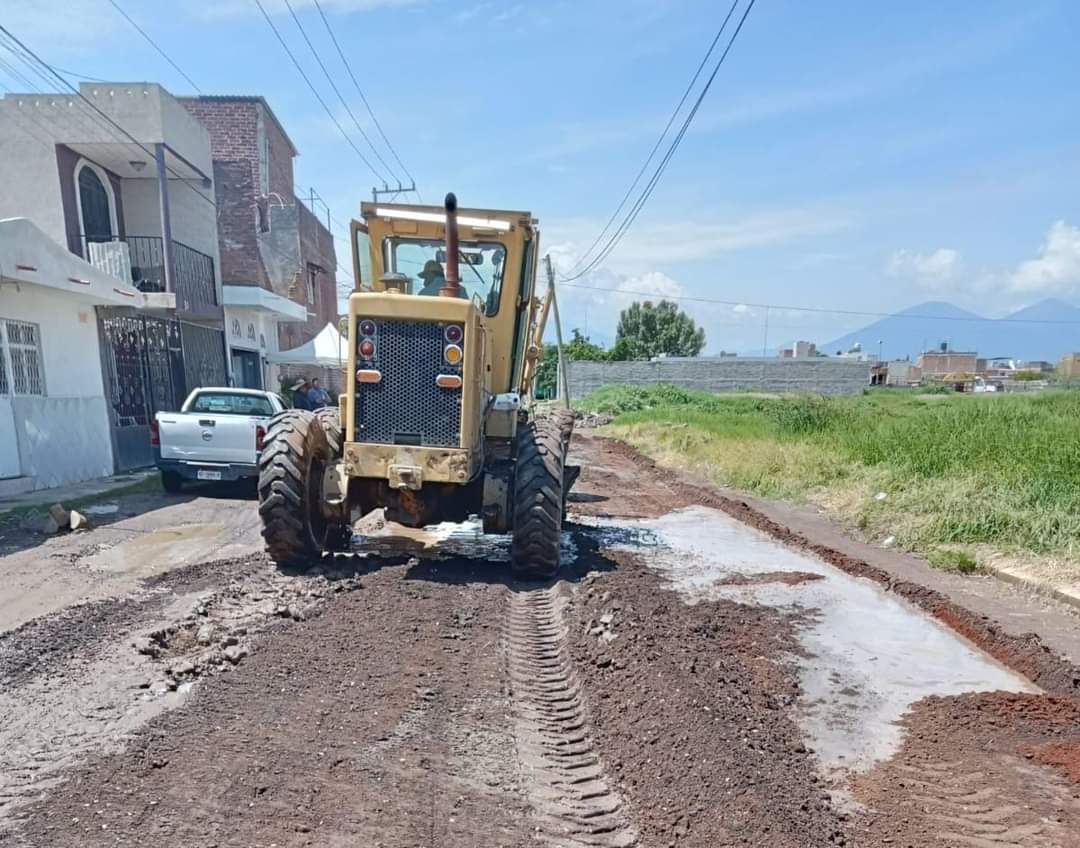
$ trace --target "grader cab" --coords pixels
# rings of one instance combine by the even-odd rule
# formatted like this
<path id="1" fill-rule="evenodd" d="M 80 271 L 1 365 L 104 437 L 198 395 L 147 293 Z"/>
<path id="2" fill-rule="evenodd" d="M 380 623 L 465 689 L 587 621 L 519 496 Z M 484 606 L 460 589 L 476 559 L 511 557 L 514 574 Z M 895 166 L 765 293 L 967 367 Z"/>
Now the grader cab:
<path id="1" fill-rule="evenodd" d="M 539 252 L 537 222 L 529 213 L 458 208 L 451 193 L 442 208 L 435 206 L 363 203 L 364 223 L 352 222 L 355 288 L 349 299 L 347 387 L 336 408 L 287 411 L 270 420 L 260 461 L 259 508 L 267 550 L 276 563 L 293 566 L 350 546 L 354 521 L 376 509 L 384 509 L 386 519 L 412 527 L 479 516 L 485 533 L 511 534 L 511 569 L 518 578 L 550 578 L 557 571 L 566 489 L 576 470 L 565 466 L 573 419 L 568 410 L 539 418 L 528 402 L 550 301 L 534 295 Z"/>

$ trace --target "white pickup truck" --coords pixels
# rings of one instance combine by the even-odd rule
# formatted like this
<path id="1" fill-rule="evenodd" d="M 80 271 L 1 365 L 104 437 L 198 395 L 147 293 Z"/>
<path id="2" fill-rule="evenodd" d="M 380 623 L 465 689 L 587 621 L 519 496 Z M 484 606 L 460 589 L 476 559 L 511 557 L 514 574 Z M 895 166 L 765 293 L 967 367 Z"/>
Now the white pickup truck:
<path id="1" fill-rule="evenodd" d="M 287 407 L 280 396 L 270 392 L 225 387 L 196 389 L 188 396 L 179 412 L 158 412 L 150 428 L 156 464 L 161 474 L 162 485 L 169 492 L 178 492 L 186 481 L 223 481 L 257 477 L 259 456 L 268 419 Z"/>

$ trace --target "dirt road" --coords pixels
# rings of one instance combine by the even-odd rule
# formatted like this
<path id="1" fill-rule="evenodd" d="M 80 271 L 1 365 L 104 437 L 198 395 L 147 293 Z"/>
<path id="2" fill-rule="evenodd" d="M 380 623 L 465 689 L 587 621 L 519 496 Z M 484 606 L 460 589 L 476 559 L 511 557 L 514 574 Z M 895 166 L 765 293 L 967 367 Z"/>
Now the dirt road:
<path id="1" fill-rule="evenodd" d="M 654 468 L 619 445 L 582 435 L 575 448 L 585 468 L 571 501 L 562 579 L 553 585 L 518 585 L 506 579 L 507 546 L 463 524 L 405 533 L 372 521 L 362 555 L 326 559 L 309 574 L 278 573 L 260 554 L 254 505 L 240 493 L 201 492 L 176 501 L 146 494 L 98 516 L 98 530 L 43 543 L 29 535 L 8 537 L 0 568 L 0 845 L 35 846 L 655 846 L 1080 846 L 1080 669 L 1039 641 L 971 612 L 944 595 L 821 545 L 740 503 Z"/>

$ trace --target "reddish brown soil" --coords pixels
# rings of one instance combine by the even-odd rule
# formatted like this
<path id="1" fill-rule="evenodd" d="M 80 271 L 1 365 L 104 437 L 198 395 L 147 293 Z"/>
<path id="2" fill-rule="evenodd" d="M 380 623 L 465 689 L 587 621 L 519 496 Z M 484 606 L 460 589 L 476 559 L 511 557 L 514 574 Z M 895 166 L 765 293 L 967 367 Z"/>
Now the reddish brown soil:
<path id="1" fill-rule="evenodd" d="M 604 551 L 593 529 L 569 526 L 579 556 L 561 584 L 566 633 L 547 610 L 535 635 L 528 631 L 529 616 L 509 617 L 537 589 L 508 583 L 505 563 L 478 556 L 431 561 L 402 556 L 332 562 L 355 591 L 332 593 L 306 620 L 283 617 L 252 640 L 252 653 L 229 670 L 201 679 L 185 705 L 152 721 L 117 750 L 90 759 L 0 833 L 0 844 L 23 846 L 378 846 L 389 848 L 560 845 L 625 845 L 635 832 L 640 846 L 947 846 L 1080 846 L 1080 785 L 1074 782 L 1080 729 L 1074 669 L 1049 655 L 1035 636 L 1018 640 L 917 585 L 895 583 L 888 575 L 777 526 L 745 505 L 662 470 L 618 443 L 582 437 L 577 444 L 585 471 L 571 502 L 576 513 L 643 518 L 700 502 L 720 509 L 919 604 L 1061 697 L 982 694 L 920 701 L 903 721 L 908 732 L 897 756 L 854 780 L 850 790 L 858 806 L 830 796 L 795 723 L 799 684 L 793 657 L 800 618 L 774 609 L 721 601 L 686 605 L 649 566 L 647 549 L 633 553 Z M 623 828 L 616 833 L 590 832 L 584 815 L 574 836 L 550 843 L 549 835 L 575 818 L 565 798 L 550 798 L 565 777 L 550 766 L 568 756 L 587 759 L 585 785 L 602 784 Z M 540 671 L 532 689 L 533 726 L 511 675 L 508 643 L 530 645 Z M 28 628 L 19 638 L 39 643 L 42 665 L 71 652 L 70 626 Z M 12 669 L 12 691 L 29 683 L 21 641 L 0 656 Z M 522 752 L 531 736 L 550 743 L 538 760 Z M 813 576 L 781 571 L 760 578 L 798 583 Z M 552 743 L 566 721 L 582 741 Z M 545 801 L 565 810 L 560 819 L 537 817 Z M 541 677 L 549 662 L 561 668 L 556 682 Z M 123 619 L 127 606 L 108 607 Z M 196 582 L 215 579 L 210 568 Z"/>
<path id="2" fill-rule="evenodd" d="M 742 574 L 731 575 L 717 582 L 717 585 L 757 585 L 771 583 L 779 583 L 785 585 L 792 586 L 823 579 L 823 575 L 808 572 L 790 571 L 774 571 L 750 575 Z"/>
<path id="3" fill-rule="evenodd" d="M 641 831 L 643 845 L 715 846 L 738 845 L 797 846 L 850 844 L 844 819 L 816 777 L 814 763 L 788 710 L 800 693 L 795 670 L 776 658 L 792 646 L 792 621 L 771 609 L 746 607 L 726 601 L 687 606 L 634 556 L 621 554 L 616 569 L 587 580 L 570 611 L 573 654 L 584 674 L 598 742 Z M 593 633 L 608 614 L 612 617 L 603 634 Z"/>
<path id="4" fill-rule="evenodd" d="M 903 722 L 908 732 L 900 754 L 855 782 L 855 796 L 871 809 L 865 818 L 872 843 L 887 839 L 919 845 L 958 845 L 956 836 L 977 834 L 983 843 L 963 839 L 963 844 L 1010 846 L 1046 845 L 1080 846 L 1080 794 L 1075 769 L 1080 742 L 1080 704 L 1071 699 L 1000 693 L 980 693 L 948 698 L 929 698 L 917 704 Z"/>

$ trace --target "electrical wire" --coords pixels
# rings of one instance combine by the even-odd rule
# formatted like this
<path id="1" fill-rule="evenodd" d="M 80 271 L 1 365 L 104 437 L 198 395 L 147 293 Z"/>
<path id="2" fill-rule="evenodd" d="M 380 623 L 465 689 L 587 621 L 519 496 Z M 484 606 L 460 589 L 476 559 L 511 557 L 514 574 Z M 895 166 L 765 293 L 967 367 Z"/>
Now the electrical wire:
<path id="1" fill-rule="evenodd" d="M 299 31 L 335 94 L 359 132 L 377 159 L 396 181 L 400 184 L 400 179 L 383 158 L 352 111 L 327 69 L 318 51 L 314 46 L 289 0 L 284 0 L 286 6 Z"/>
<path id="2" fill-rule="evenodd" d="M 28 62 L 27 57 L 35 63 L 48 70 L 50 74 L 94 112 L 106 124 L 101 124 L 115 139 L 117 131 L 142 150 L 152 159 L 156 158 L 156 153 L 147 147 L 121 125 L 101 109 L 65 78 L 50 64 L 43 59 L 2 24 L 0 24 L 0 32 L 12 42 L 17 45 L 24 55 L 23 61 Z M 195 195 L 216 208 L 216 201 L 211 197 L 205 195 L 189 183 L 186 178 L 166 163 L 164 167 L 170 173 L 183 185 L 190 189 Z"/>
<path id="3" fill-rule="evenodd" d="M 593 242 L 567 273 L 572 274 L 583 264 L 588 261 L 590 255 L 602 239 L 620 213 L 652 161 L 697 82 L 702 72 L 712 55 L 740 0 L 734 0 L 720 27 L 713 38 L 711 43 L 663 130 L 615 210 Z"/>
<path id="4" fill-rule="evenodd" d="M 317 90 L 277 28 L 260 0 L 253 0 L 284 50 L 303 79 L 317 100 L 343 137 L 361 160 L 376 177 L 381 182 L 385 183 L 386 179 L 371 163 L 349 136 Z"/>
<path id="5" fill-rule="evenodd" d="M 769 310 L 782 310 L 820 314 L 866 317 L 965 322 L 981 322 L 1047 325 L 1078 325 L 1080 321 L 1041 319 L 1005 318 L 998 319 L 979 316 L 972 317 L 932 315 L 903 312 L 880 312 L 818 307 L 811 307 L 729 300 L 683 295 L 659 295 L 656 291 L 650 292 L 565 282 L 561 284 L 569 288 L 645 297 L 655 300 L 672 300 Z"/>
<path id="6" fill-rule="evenodd" d="M 617 245 L 636 218 L 658 183 L 668 164 L 679 146 L 725 60 L 739 35 L 756 0 L 750 0 L 734 32 L 675 138 L 643 191 L 626 217 L 601 251 L 580 272 L 561 279 L 564 283 L 579 279 L 588 273 L 607 257 Z"/>
<path id="7" fill-rule="evenodd" d="M 120 5 L 114 0 L 108 0 L 114 8 L 169 64 L 175 70 L 200 94 L 204 93 L 194 81 L 152 38 L 147 32 L 142 29 L 136 21 L 132 19 Z"/>
<path id="8" fill-rule="evenodd" d="M 319 0 L 314 0 L 314 4 L 321 17 L 333 44 L 359 96 L 385 144 L 399 166 L 415 188 L 416 183 L 414 178 L 402 161 L 396 150 L 388 138 L 361 88 L 348 60 L 337 39 L 326 15 L 323 10 Z M 420 192 L 414 188 L 415 192 L 421 203 L 423 202 Z"/>

